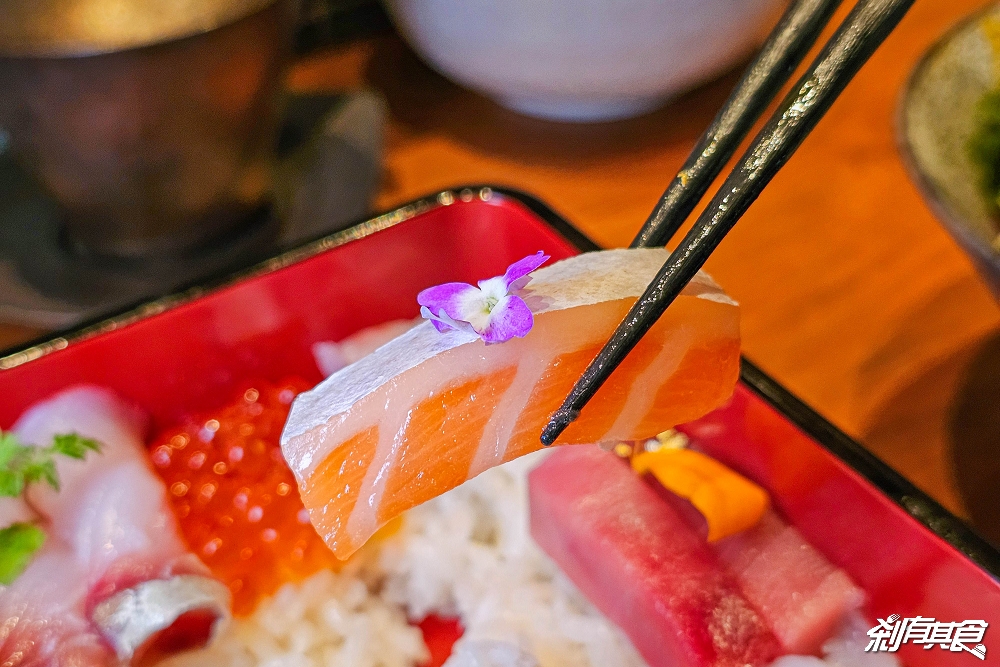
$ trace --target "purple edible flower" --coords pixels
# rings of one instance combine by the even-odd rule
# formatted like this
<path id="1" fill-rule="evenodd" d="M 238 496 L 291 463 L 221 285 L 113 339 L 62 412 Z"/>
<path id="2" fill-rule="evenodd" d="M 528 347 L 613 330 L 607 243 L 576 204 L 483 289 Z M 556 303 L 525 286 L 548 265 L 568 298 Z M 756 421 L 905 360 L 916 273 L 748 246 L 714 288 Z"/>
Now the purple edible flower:
<path id="1" fill-rule="evenodd" d="M 447 283 L 426 289 L 418 294 L 417 300 L 421 307 L 421 316 L 430 320 L 440 333 L 453 329 L 467 331 L 479 335 L 486 344 L 502 343 L 514 337 L 524 337 L 533 326 L 533 316 L 525 301 L 516 293 L 532 279 L 529 274 L 548 260 L 549 256 L 540 251 L 510 265 L 504 275 L 479 281 L 477 287 L 470 284 L 457 282 Z"/>

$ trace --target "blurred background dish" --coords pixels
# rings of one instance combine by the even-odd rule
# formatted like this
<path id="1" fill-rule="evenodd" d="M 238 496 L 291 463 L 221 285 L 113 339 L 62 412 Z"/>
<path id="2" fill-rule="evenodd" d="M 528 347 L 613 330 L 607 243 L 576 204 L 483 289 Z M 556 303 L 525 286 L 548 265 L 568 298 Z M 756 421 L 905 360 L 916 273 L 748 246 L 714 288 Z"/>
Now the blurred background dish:
<path id="1" fill-rule="evenodd" d="M 286 95 L 284 77 L 297 28 L 313 30 L 332 23 L 307 4 L 307 22 L 298 24 L 300 0 L 237 0 L 120 2 L 116 0 L 46 0 L 34 3 L 15 0 L 6 8 L 0 35 L 0 161 L 0 318 L 46 327 L 65 326 L 218 273 L 255 263 L 288 244 L 325 233 L 367 214 L 377 182 L 384 104 L 377 93 Z M 325 2 L 322 9 L 331 14 L 340 7 Z"/>
<path id="2" fill-rule="evenodd" d="M 915 69 L 905 90 L 900 111 L 900 144 L 909 170 L 931 208 L 956 240 L 970 256 L 995 295 L 1000 299 L 1000 210 L 996 177 L 1000 172 L 1000 95 L 996 92 L 1000 86 L 1000 7 L 994 5 L 964 20 L 942 37 L 925 55 Z"/>
<path id="3" fill-rule="evenodd" d="M 116 0 L 6 0 L 4 4 L 4 20 L 0 26 L 0 52 L 6 55 L 55 57 L 91 55 L 140 47 L 174 40 L 207 32 L 255 13 L 272 4 L 276 0 L 148 0 L 144 2 L 123 2 Z"/>
<path id="4" fill-rule="evenodd" d="M 531 116 L 570 121 L 602 121 L 624 118 L 650 111 L 671 98 L 731 68 L 757 47 L 785 3 L 781 0 L 592 0 L 586 3 L 551 0 L 385 0 L 391 16 L 412 47 L 434 67 L 457 82 L 489 96 L 509 108 Z"/>
<path id="5" fill-rule="evenodd" d="M 106 0 L 53 0 L 31 3 L 15 1 L 0 33 L 0 86 L 6 91 L 0 106 L 0 125 L 9 133 L 12 151 L 63 207 L 65 241 L 87 252 L 114 257 L 139 257 L 188 250 L 231 232 L 270 195 L 270 163 L 277 128 L 278 90 L 289 50 L 299 0 L 217 0 L 207 3 L 110 3 Z"/>

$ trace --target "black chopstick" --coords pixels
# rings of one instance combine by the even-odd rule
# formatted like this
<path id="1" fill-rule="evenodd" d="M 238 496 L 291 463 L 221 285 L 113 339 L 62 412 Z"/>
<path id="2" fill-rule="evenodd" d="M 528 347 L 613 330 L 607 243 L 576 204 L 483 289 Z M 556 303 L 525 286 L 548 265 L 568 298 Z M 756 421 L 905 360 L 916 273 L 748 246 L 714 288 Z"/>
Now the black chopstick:
<path id="1" fill-rule="evenodd" d="M 695 224 L 666 262 L 552 417 L 540 436 L 543 444 L 552 444 L 641 338 L 652 326 L 702 266 L 710 254 L 815 126 L 847 84 L 903 17 L 915 0 L 859 0 L 807 71 L 800 79 L 758 135 Z"/>
<path id="2" fill-rule="evenodd" d="M 842 0 L 793 0 L 730 96 L 709 127 L 692 150 L 686 161 L 666 190 L 632 243 L 630 247 L 652 247 L 665 245 L 679 228 L 770 102 L 774 98 L 813 45 Z"/>

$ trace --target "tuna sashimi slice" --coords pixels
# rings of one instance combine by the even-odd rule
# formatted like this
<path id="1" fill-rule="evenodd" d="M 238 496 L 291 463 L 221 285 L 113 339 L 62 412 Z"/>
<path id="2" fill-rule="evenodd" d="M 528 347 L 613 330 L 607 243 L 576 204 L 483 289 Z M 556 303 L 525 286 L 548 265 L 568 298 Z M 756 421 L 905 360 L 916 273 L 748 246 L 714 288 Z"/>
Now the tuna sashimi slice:
<path id="1" fill-rule="evenodd" d="M 864 595 L 844 571 L 835 567 L 793 527 L 786 524 L 774 513 L 767 513 L 754 528 L 718 541 L 714 546 L 721 559 L 736 575 L 746 596 L 760 611 L 786 652 L 800 654 L 816 653 L 837 628 L 849 612 L 856 609 L 863 603 Z"/>
<path id="2" fill-rule="evenodd" d="M 317 530 L 338 557 L 347 558 L 381 526 L 405 510 L 442 493 L 489 468 L 540 448 L 539 436 L 544 424 L 668 256 L 663 248 L 594 252 L 567 259 L 534 272 L 524 297 L 534 315 L 535 325 L 526 337 L 487 347 L 476 335 L 461 331 L 439 332 L 427 321 L 336 373 L 313 390 L 297 396 L 282 436 L 282 452 L 299 483 L 302 499 Z M 565 431 L 558 445 L 648 438 L 670 426 L 699 417 L 729 398 L 738 375 L 739 336 L 738 307 L 706 276 L 700 273 L 599 391 L 578 420 Z"/>
<path id="3" fill-rule="evenodd" d="M 735 577 L 724 568 L 705 541 L 649 486 L 614 455 L 593 447 L 572 447 L 555 452 L 528 476 L 532 536 L 580 589 L 607 616 L 621 627 L 651 667 L 740 667 L 766 665 L 780 653 L 780 647 L 763 618 L 743 594 Z"/>

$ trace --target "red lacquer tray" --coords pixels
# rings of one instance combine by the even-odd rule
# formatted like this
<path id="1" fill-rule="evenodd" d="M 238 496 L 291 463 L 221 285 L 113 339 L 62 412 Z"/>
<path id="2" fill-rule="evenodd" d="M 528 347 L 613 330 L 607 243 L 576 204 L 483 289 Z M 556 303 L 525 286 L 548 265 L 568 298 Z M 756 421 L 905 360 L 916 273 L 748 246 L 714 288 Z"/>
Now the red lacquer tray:
<path id="1" fill-rule="evenodd" d="M 508 263 L 541 249 L 559 259 L 596 246 L 539 202 L 513 191 L 476 187 L 438 194 L 287 253 L 241 274 L 144 305 L 115 317 L 0 356 L 0 428 L 8 427 L 28 405 L 65 386 L 83 381 L 107 386 L 150 410 L 158 427 L 168 425 L 185 412 L 221 405 L 241 381 L 295 375 L 320 380 L 309 349 L 316 341 L 341 339 L 358 329 L 390 319 L 417 316 L 416 292 L 429 285 L 453 280 L 470 281 L 502 273 Z M 1000 620 L 1000 555 L 953 516 L 746 361 L 741 384 L 729 406 L 683 428 L 708 452 L 768 487 L 778 508 L 821 550 L 868 591 L 871 615 L 930 616 L 942 621 Z M 900 649 L 899 656 L 912 667 L 981 664 L 973 655 L 911 645 Z M 986 632 L 987 664 L 1000 664 L 1000 639 L 991 647 L 991 628 Z"/>

